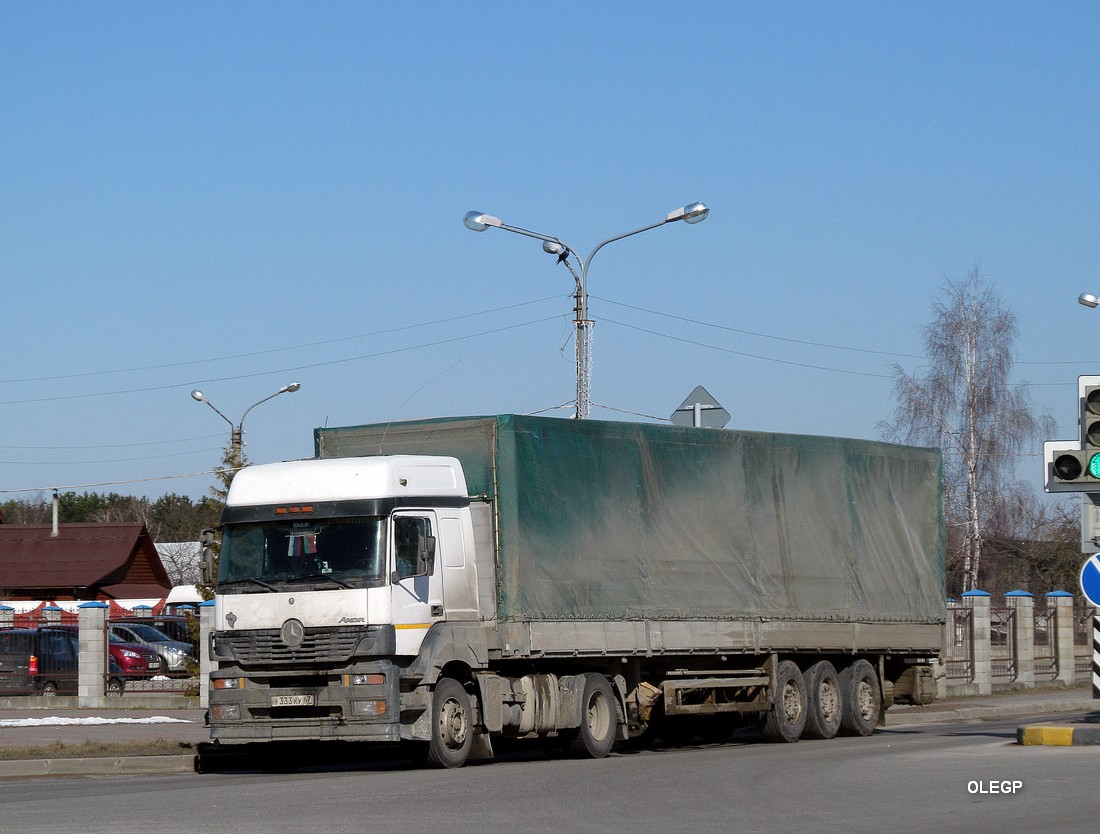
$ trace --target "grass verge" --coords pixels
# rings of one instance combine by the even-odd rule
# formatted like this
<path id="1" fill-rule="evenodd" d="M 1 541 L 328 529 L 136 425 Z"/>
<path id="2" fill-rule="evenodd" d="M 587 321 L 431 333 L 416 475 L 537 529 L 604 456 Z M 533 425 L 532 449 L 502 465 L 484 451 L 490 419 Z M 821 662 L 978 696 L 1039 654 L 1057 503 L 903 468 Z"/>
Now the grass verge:
<path id="1" fill-rule="evenodd" d="M 5 747 L 0 748 L 0 761 L 75 758 L 106 758 L 141 756 L 186 755 L 194 755 L 196 751 L 195 744 L 168 740 L 151 740 L 144 742 L 109 743 L 87 741 L 77 744 L 66 744 L 60 741 L 56 741 L 48 745 L 32 745 Z"/>

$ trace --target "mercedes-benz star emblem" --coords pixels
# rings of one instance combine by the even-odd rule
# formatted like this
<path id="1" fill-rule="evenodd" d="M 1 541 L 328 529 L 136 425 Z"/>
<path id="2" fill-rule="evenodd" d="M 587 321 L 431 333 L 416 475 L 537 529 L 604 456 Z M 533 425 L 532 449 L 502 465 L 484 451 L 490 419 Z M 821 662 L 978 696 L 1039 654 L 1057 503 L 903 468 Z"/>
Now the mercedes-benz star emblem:
<path id="1" fill-rule="evenodd" d="M 287 647 L 291 649 L 296 649 L 300 647 L 304 640 L 304 626 L 298 619 L 288 619 L 282 626 L 280 634 L 282 640 Z"/>

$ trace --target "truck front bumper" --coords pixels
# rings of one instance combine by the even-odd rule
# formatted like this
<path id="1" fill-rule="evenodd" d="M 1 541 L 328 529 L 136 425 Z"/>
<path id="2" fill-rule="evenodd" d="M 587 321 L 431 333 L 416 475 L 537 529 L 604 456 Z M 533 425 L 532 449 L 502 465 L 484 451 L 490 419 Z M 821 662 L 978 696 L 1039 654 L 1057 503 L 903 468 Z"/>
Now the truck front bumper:
<path id="1" fill-rule="evenodd" d="M 395 742 L 401 739 L 400 682 L 398 669 L 391 661 L 352 664 L 343 669 L 309 673 L 245 670 L 237 666 L 225 667 L 211 673 L 209 717 L 212 740 L 224 742 L 340 740 L 354 741 Z"/>

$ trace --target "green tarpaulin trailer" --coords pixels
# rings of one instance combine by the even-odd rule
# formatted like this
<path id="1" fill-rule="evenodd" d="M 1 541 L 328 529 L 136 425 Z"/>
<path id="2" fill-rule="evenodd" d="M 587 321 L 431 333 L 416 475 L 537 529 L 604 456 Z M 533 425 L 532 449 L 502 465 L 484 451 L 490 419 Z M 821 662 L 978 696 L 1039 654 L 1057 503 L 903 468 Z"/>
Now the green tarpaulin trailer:
<path id="1" fill-rule="evenodd" d="M 910 624 L 923 636 L 900 641 L 908 647 L 939 648 L 945 608 L 940 456 L 935 450 L 853 439 L 506 415 L 491 417 L 451 418 L 315 430 L 316 454 L 321 458 L 373 455 L 448 455 L 460 459 L 471 496 L 484 498 L 493 505 L 497 616 L 501 621 L 640 620 L 785 620 L 821 623 Z"/>

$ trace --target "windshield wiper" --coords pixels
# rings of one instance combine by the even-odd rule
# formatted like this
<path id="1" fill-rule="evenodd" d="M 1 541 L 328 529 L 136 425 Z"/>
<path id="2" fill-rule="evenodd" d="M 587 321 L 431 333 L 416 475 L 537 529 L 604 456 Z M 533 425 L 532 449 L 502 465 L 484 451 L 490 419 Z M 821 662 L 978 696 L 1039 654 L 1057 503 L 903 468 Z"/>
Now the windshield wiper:
<path id="1" fill-rule="evenodd" d="M 344 588 L 350 589 L 354 587 L 345 581 L 328 574 L 320 573 L 315 573 L 286 580 L 289 584 L 319 579 L 327 580 Z"/>
<path id="2" fill-rule="evenodd" d="M 233 585 L 241 583 L 252 583 L 272 592 L 278 592 L 279 589 L 275 586 L 257 578 L 248 577 L 220 584 L 225 585 Z"/>

